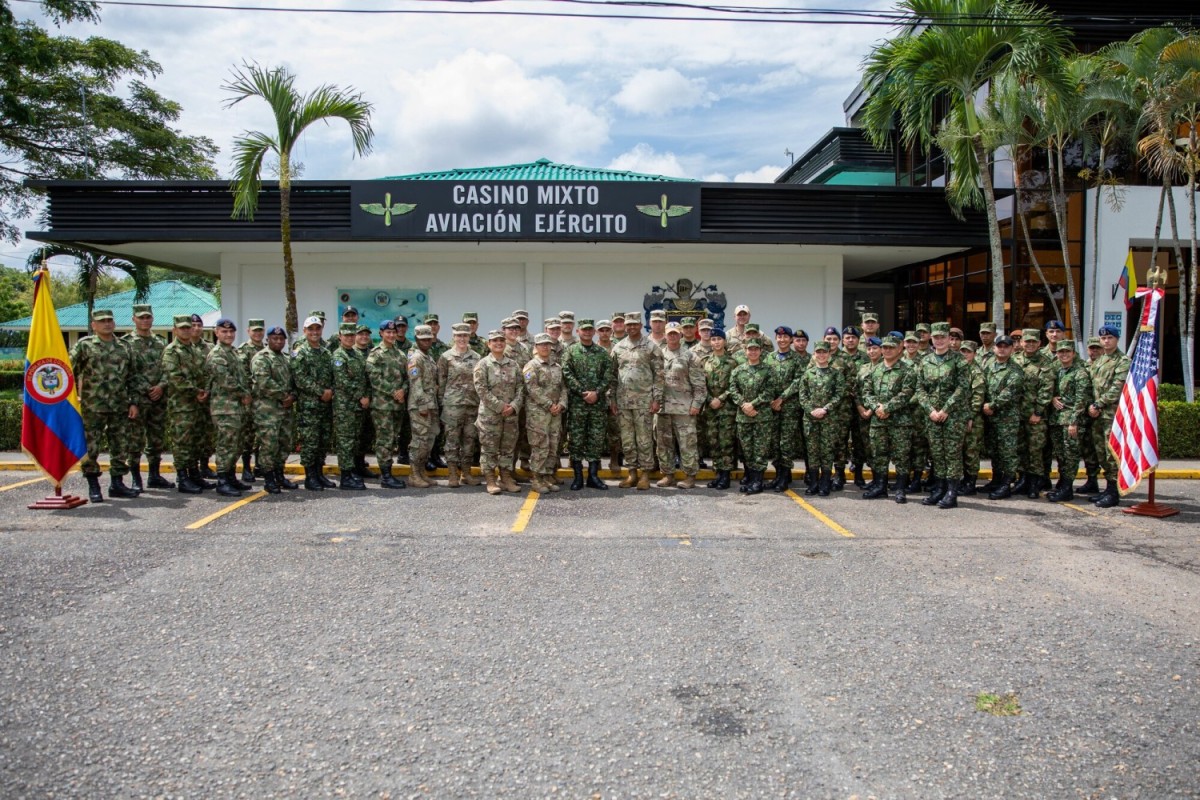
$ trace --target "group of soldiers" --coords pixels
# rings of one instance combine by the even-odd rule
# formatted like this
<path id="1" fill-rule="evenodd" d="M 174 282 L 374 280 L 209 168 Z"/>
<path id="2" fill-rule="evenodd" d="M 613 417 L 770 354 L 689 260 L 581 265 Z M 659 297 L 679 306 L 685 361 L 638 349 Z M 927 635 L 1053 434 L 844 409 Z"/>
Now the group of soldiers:
<path id="1" fill-rule="evenodd" d="M 297 488 L 283 473 L 288 456 L 298 448 L 307 490 L 363 490 L 374 476 L 365 457 L 376 456 L 381 489 L 428 488 L 438 484 L 431 472 L 445 467 L 450 488 L 479 485 L 471 467 L 477 463 L 488 493 L 518 492 L 519 463 L 537 492 L 559 491 L 558 467 L 565 452 L 572 468 L 571 490 L 609 488 L 599 477 L 601 457 L 608 456 L 611 470 L 627 469 L 621 488 L 693 487 L 708 458 L 716 473 L 708 488 L 727 489 L 739 458 L 744 466 L 740 492 L 788 491 L 795 460 L 804 459 L 806 494 L 825 496 L 845 488 L 847 468 L 867 499 L 927 492 L 923 504 L 953 509 L 959 495 L 985 491 L 992 500 L 1020 493 L 1036 499 L 1049 485 L 1051 461 L 1057 461 L 1060 479 L 1047 498 L 1069 501 L 1081 457 L 1089 478 L 1081 489 L 1101 508 L 1117 505 L 1116 468 L 1106 442 L 1130 361 L 1117 347 L 1119 332 L 1105 326 L 1088 343 L 1090 361 L 1082 363 L 1058 321 L 1036 328 L 997 336 L 993 324 L 983 323 L 978 344 L 945 322 L 881 334 L 877 315 L 863 314 L 860 326 L 828 327 L 810 352 L 807 332 L 780 325 L 769 340 L 741 304 L 728 331 L 706 318 L 669 321 L 664 311 L 651 311 L 646 332 L 640 310 L 593 321 L 564 310 L 531 332 L 528 312 L 517 310 L 482 337 L 477 313 L 465 313 L 443 342 L 438 314 L 426 314 L 409 341 L 407 317 L 385 320 L 373 332 L 350 306 L 328 339 L 324 312 L 312 310 L 303 322 L 303 336 L 289 352 L 285 329 L 249 319 L 247 340 L 235 348 L 237 325 L 225 317 L 214 325 L 215 344 L 206 343 L 199 315 L 175 316 L 172 343 L 153 333 L 153 308 L 135 305 L 132 332 L 117 338 L 111 310 L 93 312 L 93 335 L 80 340 L 71 351 L 89 450 L 81 465 L 92 502 L 102 501 L 96 457 L 104 440 L 111 455 L 110 497 L 135 497 L 147 487 L 238 496 L 261 475 L 268 493 Z M 178 484 L 165 479 L 159 467 L 169 424 Z M 335 451 L 341 480 L 336 484 L 324 474 L 326 455 Z M 978 490 L 980 458 L 992 459 L 993 479 Z M 407 482 L 393 473 L 397 463 L 411 467 Z M 1096 482 L 1101 468 L 1108 483 L 1102 492 Z M 144 485 L 140 467 L 143 454 L 149 466 Z"/>

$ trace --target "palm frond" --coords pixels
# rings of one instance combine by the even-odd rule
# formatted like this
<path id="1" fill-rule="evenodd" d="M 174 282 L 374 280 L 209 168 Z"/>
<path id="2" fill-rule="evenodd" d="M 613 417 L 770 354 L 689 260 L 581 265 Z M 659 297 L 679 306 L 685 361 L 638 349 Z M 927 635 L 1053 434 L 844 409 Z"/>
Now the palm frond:
<path id="1" fill-rule="evenodd" d="M 263 159 L 271 152 L 280 153 L 278 142 L 266 134 L 259 132 L 247 132 L 234 140 L 234 170 L 230 188 L 234 195 L 233 218 L 242 218 L 252 220 L 257 209 L 258 200 L 261 189 L 261 176 Z M 285 156 L 281 154 L 281 162 Z"/>

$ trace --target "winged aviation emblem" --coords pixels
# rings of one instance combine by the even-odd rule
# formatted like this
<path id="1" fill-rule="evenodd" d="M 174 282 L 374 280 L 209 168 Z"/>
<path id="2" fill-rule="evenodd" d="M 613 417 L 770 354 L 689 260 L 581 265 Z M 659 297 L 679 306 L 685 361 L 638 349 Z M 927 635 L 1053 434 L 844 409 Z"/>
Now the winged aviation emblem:
<path id="1" fill-rule="evenodd" d="M 668 199 L 666 194 L 661 195 L 660 205 L 635 205 L 639 212 L 649 216 L 657 216 L 661 218 L 661 227 L 666 228 L 668 218 L 682 216 L 689 213 L 693 210 L 693 206 L 675 205 L 668 205 Z"/>
<path id="2" fill-rule="evenodd" d="M 400 203 L 392 204 L 392 194 L 387 192 L 383 203 L 360 203 L 360 209 L 370 214 L 383 216 L 385 226 L 390 226 L 393 215 L 400 216 L 409 213 L 415 209 L 417 204 L 407 203 Z"/>

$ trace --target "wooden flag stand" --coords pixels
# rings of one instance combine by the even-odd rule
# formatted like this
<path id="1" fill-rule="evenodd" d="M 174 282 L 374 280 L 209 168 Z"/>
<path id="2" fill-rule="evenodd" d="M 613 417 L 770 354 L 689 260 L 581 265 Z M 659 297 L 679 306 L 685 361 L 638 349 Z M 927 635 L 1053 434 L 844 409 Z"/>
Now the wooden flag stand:
<path id="1" fill-rule="evenodd" d="M 88 503 L 87 499 L 72 494 L 63 495 L 61 485 L 57 485 L 54 493 L 26 507 L 35 510 L 51 510 L 72 509 Z"/>
<path id="2" fill-rule="evenodd" d="M 1164 518 L 1176 515 L 1180 513 L 1178 509 L 1155 502 L 1155 472 L 1149 474 L 1148 495 L 1147 501 L 1122 509 L 1123 513 L 1134 515 Z"/>

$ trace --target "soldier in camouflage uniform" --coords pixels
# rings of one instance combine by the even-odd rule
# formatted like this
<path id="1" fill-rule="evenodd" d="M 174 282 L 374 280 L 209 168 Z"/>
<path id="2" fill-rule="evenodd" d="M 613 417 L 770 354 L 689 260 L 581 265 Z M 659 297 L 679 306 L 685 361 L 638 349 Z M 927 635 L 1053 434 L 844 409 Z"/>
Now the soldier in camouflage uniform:
<path id="1" fill-rule="evenodd" d="M 1082 428 L 1080 438 L 1080 451 L 1084 464 L 1086 475 L 1086 482 L 1081 486 L 1074 489 L 1075 494 L 1086 495 L 1099 494 L 1098 478 L 1100 469 L 1100 457 L 1095 446 L 1095 439 L 1092 434 L 1092 420 L 1089 407 L 1089 413 Z M 1103 349 L 1098 336 L 1088 337 L 1087 344 L 1088 360 L 1082 365 L 1091 379 L 1103 353 Z"/>
<path id="2" fill-rule="evenodd" d="M 854 421 L 863 428 L 863 445 L 864 459 L 855 477 L 857 483 L 865 483 L 862 472 L 865 467 L 873 462 L 870 444 L 871 410 L 865 405 L 862 394 L 864 385 L 869 376 L 882 362 L 882 339 L 877 336 L 863 337 L 868 362 L 860 363 L 853 384 Z M 878 327 L 877 320 L 874 327 Z M 897 348 L 897 357 L 900 355 Z"/>
<path id="3" fill-rule="evenodd" d="M 214 330 L 218 342 L 206 357 L 206 371 L 208 376 L 209 408 L 215 429 L 216 441 L 217 493 L 223 496 L 240 497 L 249 486 L 239 481 L 235 474 L 238 457 L 241 451 L 245 417 L 249 412 L 252 398 L 249 374 L 244 363 L 232 346 L 236 336 L 236 326 L 230 318 L 223 318 L 217 321 Z"/>
<path id="4" fill-rule="evenodd" d="M 640 314 L 626 315 L 626 338 L 614 346 L 612 356 L 615 369 L 615 395 L 610 402 L 612 413 L 619 415 L 622 440 L 622 448 L 629 471 L 628 476 L 619 484 L 621 488 L 649 489 L 649 479 L 654 463 L 653 415 L 660 410 L 664 390 L 662 353 L 660 348 L 643 335 Z"/>
<path id="5" fill-rule="evenodd" d="M 1009 498 L 1012 494 L 1011 484 L 1020 468 L 1019 445 L 1022 407 L 1024 396 L 1025 372 L 1012 360 L 1014 341 L 1006 335 L 995 338 L 992 357 L 985 369 L 985 400 L 982 409 L 985 422 L 986 444 L 992 460 L 993 479 L 982 488 L 989 492 L 988 497 L 994 500 Z"/>
<path id="6" fill-rule="evenodd" d="M 340 475 L 339 489 L 348 490 L 365 490 L 365 485 L 356 468 L 362 432 L 363 421 L 370 404 L 370 398 L 365 359 L 358 353 L 356 347 L 357 323 L 342 323 L 339 330 L 340 346 L 332 352 L 334 383 L 333 409 L 334 439 Z"/>
<path id="7" fill-rule="evenodd" d="M 563 362 L 563 375 L 570 399 L 570 412 L 567 417 L 568 433 L 568 452 L 574 475 L 571 490 L 579 490 L 584 486 L 604 490 L 609 487 L 599 478 L 600 455 L 607 449 L 609 421 L 614 418 L 609 412 L 609 392 L 614 376 L 613 361 L 604 347 L 594 342 L 595 327 L 591 319 L 580 319 L 578 323 L 579 342 L 566 351 Z M 589 465 L 586 482 L 582 480 L 582 468 L 584 461 Z M 609 321 L 600 320 L 601 326 Z"/>
<path id="8" fill-rule="evenodd" d="M 982 369 L 986 370 L 988 366 L 995 357 L 994 343 L 997 337 L 996 326 L 994 322 L 984 322 L 980 324 L 980 345 L 977 350 L 977 361 Z"/>
<path id="9" fill-rule="evenodd" d="M 409 450 L 411 439 L 411 421 L 406 409 L 400 416 L 400 424 L 397 430 L 397 438 L 393 448 L 396 463 L 406 465 L 410 464 Z M 406 360 L 413 347 L 413 342 L 407 338 L 408 322 L 404 315 L 398 315 L 393 321 L 396 327 L 396 348 L 400 350 Z"/>
<path id="10" fill-rule="evenodd" d="M 298 407 L 297 430 L 300 436 L 300 457 L 306 474 L 305 489 L 312 491 L 319 491 L 337 485 L 323 475 L 324 462 L 332 438 L 334 386 L 333 363 L 331 354 L 322 340 L 323 321 L 313 314 L 304 320 L 305 341 L 299 349 L 292 363 L 294 381 L 299 400 Z"/>
<path id="11" fill-rule="evenodd" d="M 900 339 L 890 335 L 881 339 L 882 361 L 861 377 L 859 401 L 869 414 L 872 481 L 863 495 L 864 500 L 885 497 L 888 491 L 887 481 L 889 464 L 895 464 L 897 477 L 894 498 L 897 504 L 906 504 L 906 485 L 911 455 L 913 400 L 916 383 L 915 371 L 901 356 Z"/>
<path id="12" fill-rule="evenodd" d="M 605 440 L 608 454 L 610 471 L 616 473 L 620 470 L 622 461 L 621 452 L 621 436 L 618 416 L 609 411 L 610 404 L 609 399 L 614 391 L 615 365 L 611 361 L 612 351 L 618 341 L 615 337 L 615 320 L 602 319 L 596 322 L 596 344 L 610 356 L 610 380 L 606 390 L 606 399 L 604 403 L 606 424 Z M 624 317 L 620 316 L 622 332 L 624 331 Z M 581 410 L 577 401 L 574 405 L 576 411 Z"/>
<path id="13" fill-rule="evenodd" d="M 1022 461 L 1022 478 L 1013 488 L 1014 493 L 1024 492 L 1031 500 L 1039 497 L 1041 491 L 1048 483 L 1043 456 L 1044 447 L 1048 439 L 1048 417 L 1051 400 L 1054 394 L 1055 366 L 1040 350 L 1040 330 L 1027 328 L 1022 335 L 1023 352 L 1014 356 L 1014 360 L 1022 369 L 1025 377 L 1021 417 L 1022 421 L 1020 445 Z"/>
<path id="14" fill-rule="evenodd" d="M 398 327 L 394 320 L 384 320 L 379 326 L 381 341 L 367 357 L 366 371 L 371 397 L 370 415 L 372 419 L 375 437 L 374 448 L 381 474 L 381 488 L 402 489 L 407 485 L 402 479 L 395 477 L 392 471 L 402 425 L 408 418 L 407 403 L 408 378 L 407 373 L 407 356 L 397 345 Z"/>
<path id="15" fill-rule="evenodd" d="M 526 315 L 524 319 L 518 318 L 515 311 L 513 316 L 504 318 L 501 323 L 501 329 L 505 337 L 505 355 L 519 366 L 525 364 L 533 357 L 532 342 L 526 335 L 523 326 L 528 324 L 528 316 L 525 311 L 518 312 Z M 515 449 L 516 456 L 524 461 L 527 467 L 530 452 L 527 433 L 526 413 L 523 406 L 518 414 L 517 425 L 517 443 Z"/>
<path id="16" fill-rule="evenodd" d="M 729 402 L 738 409 L 736 426 L 746 468 L 746 478 L 738 491 L 748 494 L 762 493 L 764 487 L 763 478 L 765 470 L 773 455 L 774 413 L 771 403 L 782 394 L 775 382 L 775 371 L 761 360 L 763 344 L 758 337 L 747 336 L 741 344 L 746 355 L 746 361 L 735 368 L 730 377 Z"/>
<path id="17" fill-rule="evenodd" d="M 477 334 L 479 323 L 479 317 L 478 312 L 471 311 L 463 313 L 462 322 L 469 326 L 469 332 L 468 345 L 470 349 L 478 354 L 481 358 L 487 355 L 488 352 L 486 340 Z"/>
<path id="18" fill-rule="evenodd" d="M 253 429 L 256 434 L 257 461 L 263 472 L 265 491 L 277 495 L 281 489 L 296 489 L 297 485 L 286 479 L 284 469 L 291 446 L 292 414 L 296 398 L 290 360 L 283 352 L 287 339 L 285 329 L 277 326 L 270 329 L 266 335 L 268 346 L 253 356 L 250 363 L 250 374 L 253 403 Z"/>
<path id="19" fill-rule="evenodd" d="M 200 450 L 198 466 L 202 479 L 215 479 L 216 475 L 210 468 L 209 463 L 215 453 L 215 430 L 209 406 L 205 403 L 202 424 L 202 435 L 204 443 Z M 204 325 L 202 317 L 198 314 L 191 314 L 192 325 L 191 332 L 193 345 L 200 351 L 202 357 L 206 359 L 213 345 L 204 338 Z"/>
<path id="20" fill-rule="evenodd" d="M 480 445 L 480 466 L 486 480 L 488 494 L 497 495 L 503 491 L 516 492 L 521 491 L 513 478 L 512 469 L 517 442 L 519 413 L 524 402 L 524 385 L 520 365 L 510 357 L 505 333 L 494 330 L 488 333 L 489 353 L 474 367 L 473 380 L 480 400 L 477 421 Z"/>
<path id="21" fill-rule="evenodd" d="M 101 441 L 107 440 L 110 457 L 110 483 L 109 496 L 113 498 L 136 498 L 139 492 L 124 485 L 124 475 L 129 471 L 126 459 L 132 449 L 128 422 L 137 418 L 138 412 L 130 349 L 127 344 L 115 336 L 115 321 L 111 310 L 99 309 L 92 312 L 93 335 L 80 339 L 72 349 L 70 357 L 81 408 L 87 451 L 82 461 L 82 470 L 89 487 L 90 502 L 103 502 L 99 481 L 101 471 L 97 460 Z"/>
<path id="22" fill-rule="evenodd" d="M 178 492 L 194 495 L 213 486 L 200 475 L 198 464 L 204 446 L 204 421 L 207 417 L 208 392 L 205 371 L 205 355 L 192 343 L 190 332 L 192 326 L 191 315 L 174 316 L 174 340 L 164 348 L 162 359 L 163 376 L 167 384 L 167 404 Z"/>
<path id="23" fill-rule="evenodd" d="M 1060 365 L 1056 377 L 1056 391 L 1051 403 L 1050 433 L 1058 466 L 1059 480 L 1055 489 L 1047 494 L 1047 499 L 1053 502 L 1066 502 L 1074 499 L 1073 484 L 1079 468 L 1080 458 L 1080 443 L 1084 433 L 1088 407 L 1093 401 L 1092 379 L 1087 370 L 1078 362 L 1074 340 L 1064 338 L 1058 340 L 1056 345 L 1057 359 Z"/>
<path id="24" fill-rule="evenodd" d="M 969 401 L 970 415 L 964 440 L 963 453 L 963 475 L 959 485 L 959 495 L 970 496 L 977 494 L 977 483 L 984 441 L 984 416 L 982 412 L 986 390 L 986 382 L 983 370 L 976 360 L 977 344 L 969 340 L 960 342 L 958 350 L 970 366 L 970 392 Z"/>
<path id="25" fill-rule="evenodd" d="M 562 430 L 561 420 L 567 408 L 568 396 L 561 363 L 552 358 L 554 336 L 544 332 L 536 335 L 534 341 L 535 356 L 522 367 L 529 439 L 531 450 L 530 465 L 533 491 L 540 493 L 559 491 L 559 486 L 549 479 L 558 467 L 559 438 Z M 582 486 L 581 467 L 573 461 L 576 482 Z"/>
<path id="26" fill-rule="evenodd" d="M 425 314 L 424 324 L 430 327 L 434 337 L 430 347 L 429 354 L 435 365 L 442 355 L 450 349 L 450 345 L 440 339 L 440 322 L 438 314 Z M 445 428 L 441 427 L 434 441 L 426 467 L 425 477 L 429 479 L 428 471 L 448 467 L 444 456 L 445 448 L 446 432 Z"/>
<path id="27" fill-rule="evenodd" d="M 150 305 L 133 305 L 133 320 L 135 329 L 121 339 L 130 349 L 135 401 L 138 407 L 138 417 L 129 421 L 131 448 L 129 462 L 133 489 L 143 489 L 140 471 L 141 456 L 144 451 L 148 457 L 148 476 L 146 484 L 149 488 L 175 488 L 175 483 L 161 476 L 161 457 L 164 449 L 167 420 L 167 385 L 160 360 L 167 345 L 165 339 L 153 333 L 154 315 Z"/>
<path id="28" fill-rule="evenodd" d="M 576 317 L 574 312 L 568 310 L 560 311 L 556 318 L 560 324 L 560 329 L 558 340 L 564 349 L 578 342 L 578 338 L 576 332 Z"/>
<path id="29" fill-rule="evenodd" d="M 700 364 L 682 344 L 681 326 L 675 321 L 665 326 L 666 343 L 662 348 L 663 401 L 656 418 L 656 445 L 663 476 L 656 485 L 660 488 L 678 487 L 688 489 L 694 488 L 699 458 L 696 421 L 703 405 L 706 394 L 704 373 Z M 672 468 L 676 447 L 678 447 L 684 480 L 678 483 Z"/>
<path id="30" fill-rule="evenodd" d="M 332 335 L 325 341 L 326 348 L 331 352 L 337 350 L 341 345 L 341 326 L 348 323 L 354 325 L 356 330 L 359 323 L 359 312 L 354 306 L 347 306 L 343 312 L 340 320 L 340 324 L 334 331 Z M 324 323 L 324 316 L 322 320 Z"/>
<path id="31" fill-rule="evenodd" d="M 839 438 L 840 451 L 835 458 L 833 489 L 842 490 L 845 480 L 845 463 L 848 455 L 853 463 L 854 484 L 864 490 L 866 486 L 863 471 L 868 459 L 867 446 L 869 435 L 869 422 L 857 413 L 858 370 L 871 362 L 864 350 L 860 350 L 861 332 L 853 326 L 846 326 L 842 331 L 842 349 L 830 360 L 843 368 L 846 377 L 847 401 L 844 405 L 844 418 L 847 431 L 846 437 Z"/>
<path id="32" fill-rule="evenodd" d="M 474 369 L 482 357 L 469 347 L 470 329 L 469 324 L 459 323 L 452 327 L 453 347 L 439 358 L 437 364 L 439 397 L 441 408 L 441 421 L 445 431 L 448 486 L 453 489 L 463 485 L 476 486 L 480 483 L 471 473 L 471 463 L 478 443 L 477 420 L 479 400 L 474 384 Z"/>
<path id="33" fill-rule="evenodd" d="M 703 416 L 716 476 L 707 487 L 720 490 L 728 489 L 730 485 L 730 474 L 735 465 L 736 449 L 736 423 L 738 408 L 729 398 L 733 370 L 739 365 L 727 351 L 724 329 L 712 327 L 708 342 L 712 349 L 711 354 L 703 361 L 706 381 L 706 401 Z"/>
<path id="34" fill-rule="evenodd" d="M 949 323 L 939 322 L 932 325 L 932 350 L 917 367 L 915 401 L 926 419 L 926 428 L 937 483 L 922 503 L 944 509 L 957 507 L 958 486 L 962 476 L 963 443 L 970 414 L 971 368 L 961 354 L 949 348 Z"/>
<path id="35" fill-rule="evenodd" d="M 1103 469 L 1106 481 L 1105 489 L 1091 501 L 1099 508 L 1113 507 L 1119 504 L 1120 497 L 1117 486 L 1117 464 L 1108 446 L 1108 441 L 1119 400 L 1131 366 L 1131 359 L 1118 350 L 1119 333 L 1114 327 L 1102 326 L 1098 332 L 1103 352 L 1092 369 L 1093 398 L 1088 408 L 1093 445 Z"/>
<path id="36" fill-rule="evenodd" d="M 766 360 L 775 373 L 775 385 L 780 393 L 772 402 L 771 407 L 774 412 L 773 448 L 775 456 L 775 479 L 770 486 L 775 492 L 784 492 L 790 487 L 792 480 L 792 469 L 796 454 L 796 447 L 800 438 L 796 430 L 803 425 L 803 415 L 796 398 L 796 380 L 803 369 L 801 359 L 794 354 L 791 348 L 793 330 L 787 326 L 777 326 L 775 332 L 777 351 L 769 355 Z"/>
<path id="37" fill-rule="evenodd" d="M 914 413 L 912 432 L 913 436 L 910 453 L 913 472 L 909 477 L 906 490 L 910 494 L 920 491 L 922 474 L 929 461 L 929 451 L 923 415 Z M 902 341 L 904 353 L 901 358 L 915 369 L 924 357 L 919 348 L 920 339 L 916 331 L 906 331 Z"/>
<path id="38" fill-rule="evenodd" d="M 265 319 L 249 319 L 247 323 L 248 340 L 235 348 L 235 351 L 241 359 L 248 373 L 250 373 L 253 357 L 266 348 L 265 340 Z M 258 475 L 262 474 L 261 468 L 251 468 L 251 459 L 255 446 L 254 414 L 251 409 L 245 416 L 241 440 L 242 474 L 240 480 L 244 483 L 253 483 Z"/>
<path id="39" fill-rule="evenodd" d="M 431 326 L 419 324 L 415 331 L 416 346 L 408 353 L 408 377 L 409 381 L 408 404 L 412 438 L 410 446 L 411 474 L 408 483 L 415 488 L 431 488 L 437 484 L 428 473 L 431 453 L 440 430 L 440 411 L 438 405 L 437 363 L 431 354 L 434 336 Z"/>
<path id="40" fill-rule="evenodd" d="M 816 471 L 816 479 L 806 488 L 806 494 L 828 496 L 833 487 L 833 467 L 839 443 L 846 435 L 840 420 L 843 413 L 841 409 L 849 402 L 845 371 L 833 365 L 833 353 L 835 346 L 826 338 L 815 344 L 812 365 L 797 377 L 795 392 L 803 416 L 809 463 Z"/>

